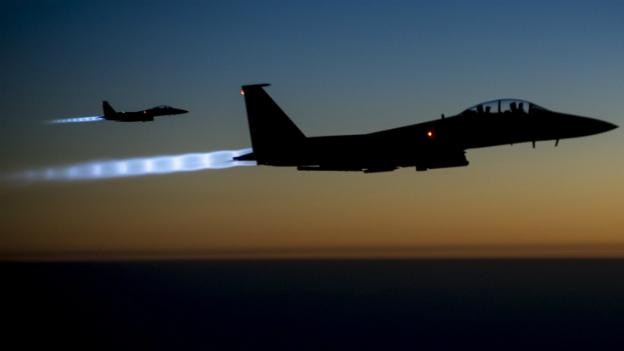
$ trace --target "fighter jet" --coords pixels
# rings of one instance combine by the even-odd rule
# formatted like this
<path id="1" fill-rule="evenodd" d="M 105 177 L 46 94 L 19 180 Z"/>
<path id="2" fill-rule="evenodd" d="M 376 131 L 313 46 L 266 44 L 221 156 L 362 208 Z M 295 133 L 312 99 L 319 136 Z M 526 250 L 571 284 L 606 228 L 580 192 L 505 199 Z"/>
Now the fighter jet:
<path id="1" fill-rule="evenodd" d="M 183 114 L 188 112 L 187 110 L 179 109 L 165 105 L 161 105 L 145 110 L 133 112 L 116 112 L 107 101 L 102 102 L 104 112 L 103 119 L 121 122 L 140 122 L 153 121 L 155 116 L 174 115 Z"/>
<path id="2" fill-rule="evenodd" d="M 470 149 L 528 142 L 532 142 L 534 148 L 537 141 L 554 140 L 557 147 L 560 139 L 579 137 L 601 133 L 617 128 L 614 124 L 596 119 L 552 111 L 528 101 L 517 99 L 500 99 L 477 104 L 456 115 L 426 122 L 367 134 L 311 137 L 306 137 L 263 89 L 270 84 L 243 85 L 241 92 L 245 101 L 253 152 L 234 158 L 241 161 L 256 161 L 258 165 L 281 166 L 291 166 L 303 171 L 362 171 L 366 173 L 392 171 L 401 167 L 414 167 L 418 171 L 450 167 L 467 166 L 466 150 Z"/>

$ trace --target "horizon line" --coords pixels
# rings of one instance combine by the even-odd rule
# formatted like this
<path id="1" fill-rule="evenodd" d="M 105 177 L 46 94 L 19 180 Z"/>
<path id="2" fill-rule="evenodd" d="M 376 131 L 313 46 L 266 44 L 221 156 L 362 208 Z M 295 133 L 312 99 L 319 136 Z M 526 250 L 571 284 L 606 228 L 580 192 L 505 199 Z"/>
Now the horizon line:
<path id="1" fill-rule="evenodd" d="M 224 248 L 200 250 L 194 249 L 152 250 L 134 250 L 130 249 L 110 250 L 16 251 L 0 251 L 0 262 L 51 262 L 74 261 L 119 261 L 228 260 L 315 259 L 323 260 L 344 259 L 479 259 L 624 259 L 624 243 L 607 243 L 599 244 L 577 243 L 561 245 L 551 244 L 495 245 L 440 245 L 401 247 L 288 247 L 262 248 Z"/>

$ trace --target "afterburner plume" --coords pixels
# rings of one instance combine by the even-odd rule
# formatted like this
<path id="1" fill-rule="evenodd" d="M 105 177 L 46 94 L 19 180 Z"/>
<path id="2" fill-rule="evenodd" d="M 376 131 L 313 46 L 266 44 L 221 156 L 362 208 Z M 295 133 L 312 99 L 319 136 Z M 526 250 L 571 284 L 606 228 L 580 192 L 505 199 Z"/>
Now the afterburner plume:
<path id="1" fill-rule="evenodd" d="M 52 124 L 78 123 L 93 122 L 103 121 L 104 120 L 103 116 L 86 116 L 84 117 L 76 117 L 57 119 L 47 121 L 47 123 Z"/>
<path id="2" fill-rule="evenodd" d="M 14 178 L 21 180 L 33 182 L 50 181 L 75 181 L 98 180 L 127 177 L 131 177 L 173 173 L 198 171 L 212 169 L 221 169 L 242 166 L 256 166 L 256 161 L 237 161 L 232 158 L 252 152 L 250 148 L 236 150 L 221 150 L 203 153 L 192 153 L 177 155 L 169 155 L 123 159 L 103 160 L 80 163 L 69 165 L 32 170 L 19 173 Z"/>

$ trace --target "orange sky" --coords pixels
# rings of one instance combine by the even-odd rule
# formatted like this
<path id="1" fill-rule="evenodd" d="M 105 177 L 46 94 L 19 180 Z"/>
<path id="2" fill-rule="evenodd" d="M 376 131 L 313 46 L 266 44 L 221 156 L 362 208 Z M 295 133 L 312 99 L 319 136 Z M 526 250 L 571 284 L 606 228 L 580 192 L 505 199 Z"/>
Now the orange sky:
<path id="1" fill-rule="evenodd" d="M 336 173 L 310 173 L 278 168 L 257 167 L 87 183 L 42 184 L 2 189 L 2 206 L 0 228 L 3 234 L 0 248 L 6 258 L 37 254 L 95 252 L 107 255 L 151 254 L 165 256 L 332 256 L 495 256 L 576 255 L 585 256 L 622 255 L 624 222 L 619 201 L 624 198 L 624 188 L 621 184 L 624 162 L 616 160 L 617 151 L 611 148 L 618 136 L 614 134 L 563 142 L 557 149 L 543 142 L 533 151 L 529 144 L 470 151 L 468 155 L 472 165 L 465 168 L 436 170 L 423 173 L 407 169 L 384 174 Z M 592 144 L 595 155 L 582 150 Z"/>

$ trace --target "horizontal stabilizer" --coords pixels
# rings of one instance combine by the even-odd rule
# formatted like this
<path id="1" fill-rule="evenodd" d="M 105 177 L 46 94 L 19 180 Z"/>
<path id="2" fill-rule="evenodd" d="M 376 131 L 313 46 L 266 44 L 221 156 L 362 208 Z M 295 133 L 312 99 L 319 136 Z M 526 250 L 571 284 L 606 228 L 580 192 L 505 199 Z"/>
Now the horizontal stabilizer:
<path id="1" fill-rule="evenodd" d="M 235 157 L 232 159 L 239 161 L 255 161 L 256 159 L 256 157 L 254 153 L 252 152 L 253 153 L 249 153 L 236 157 Z"/>

